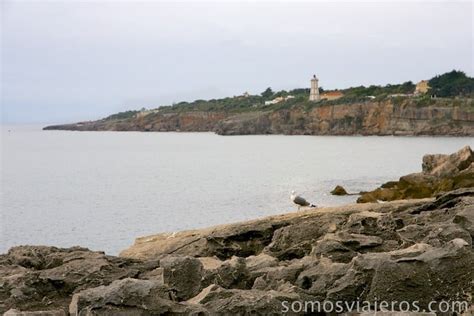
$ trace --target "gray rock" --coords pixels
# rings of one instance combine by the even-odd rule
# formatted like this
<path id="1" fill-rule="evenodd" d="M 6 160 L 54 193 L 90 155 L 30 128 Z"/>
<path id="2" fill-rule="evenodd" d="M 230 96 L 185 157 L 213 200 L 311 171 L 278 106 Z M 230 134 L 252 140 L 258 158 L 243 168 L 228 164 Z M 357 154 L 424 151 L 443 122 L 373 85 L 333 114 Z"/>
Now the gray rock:
<path id="1" fill-rule="evenodd" d="M 155 262 L 141 262 L 137 260 L 108 256 L 101 252 L 94 252 L 83 248 L 75 247 L 66 249 L 53 247 L 39 246 L 21 246 L 12 248 L 6 255 L 0 255 L 0 313 L 12 308 L 20 310 L 47 310 L 63 308 L 67 310 L 72 294 L 77 291 L 92 287 L 109 284 L 115 280 L 130 277 L 136 277 L 144 272 L 154 268 L 159 264 Z"/>
<path id="2" fill-rule="evenodd" d="M 307 292 L 322 301 L 326 298 L 327 291 L 331 288 L 335 281 L 339 279 L 346 274 L 349 265 L 342 263 L 333 263 L 330 259 L 324 258 L 318 262 L 320 263 L 300 273 L 295 283 L 300 288 L 307 290 Z"/>
<path id="3" fill-rule="evenodd" d="M 170 288 L 155 281 L 128 278 L 116 281 L 107 286 L 102 286 L 85 290 L 75 294 L 72 299 L 69 309 L 69 313 L 73 316 L 100 315 L 153 315 L 169 313 L 175 313 L 190 314 L 205 310 L 198 306 L 194 306 L 190 304 L 183 304 L 172 301 L 173 294 Z"/>
<path id="4" fill-rule="evenodd" d="M 166 284 L 176 292 L 176 296 L 178 300 L 185 300 L 196 295 L 201 290 L 201 281 L 203 274 L 203 268 L 202 264 L 198 259 L 186 256 L 182 257 L 169 256 L 160 260 L 160 266 L 163 270 L 163 282 Z"/>
<path id="5" fill-rule="evenodd" d="M 286 293 L 273 291 L 269 291 L 224 289 L 215 285 L 211 285 L 206 288 L 197 296 L 188 301 L 188 303 L 195 304 L 200 304 L 206 308 L 211 314 L 240 315 L 281 315 L 284 309 L 283 301 L 289 303 L 300 300 L 300 297 L 294 293 Z M 296 315 L 297 313 L 288 312 L 287 315 Z"/>
<path id="6" fill-rule="evenodd" d="M 11 309 L 9 310 L 2 315 L 7 316 L 66 316 L 66 312 L 65 311 L 61 309 L 57 310 L 34 311 L 20 311 L 15 309 Z"/>
<path id="7" fill-rule="evenodd" d="M 217 268 L 210 270 L 205 271 L 204 278 L 202 284 L 202 288 L 211 284 L 215 284 L 220 286 L 224 288 L 249 289 L 252 285 L 255 277 L 252 278 L 248 269 L 247 268 L 245 259 L 240 257 L 232 257 L 232 258 L 223 262 Z"/>

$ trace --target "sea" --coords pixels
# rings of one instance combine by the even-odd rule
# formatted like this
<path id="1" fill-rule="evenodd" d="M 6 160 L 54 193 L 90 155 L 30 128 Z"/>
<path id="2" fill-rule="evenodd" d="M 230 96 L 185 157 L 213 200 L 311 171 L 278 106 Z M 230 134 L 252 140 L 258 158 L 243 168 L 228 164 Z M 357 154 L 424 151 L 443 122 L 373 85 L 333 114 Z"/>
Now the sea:
<path id="1" fill-rule="evenodd" d="M 467 144 L 474 148 L 474 137 L 457 137 L 285 136 L 281 135 L 219 136 L 212 133 L 102 132 L 43 131 L 40 126 L 15 126 L 1 127 L 0 253 L 4 253 L 11 247 L 18 245 L 51 245 L 60 247 L 81 246 L 115 255 L 132 244 L 137 237 L 164 232 L 192 229 L 259 218 L 271 215 L 299 211 L 289 198 L 292 190 L 318 206 L 330 206 L 354 203 L 357 196 L 331 196 L 330 191 L 338 184 L 353 193 L 373 189 L 387 181 L 396 180 L 402 175 L 421 171 L 422 155 L 429 153 L 453 153 Z"/>

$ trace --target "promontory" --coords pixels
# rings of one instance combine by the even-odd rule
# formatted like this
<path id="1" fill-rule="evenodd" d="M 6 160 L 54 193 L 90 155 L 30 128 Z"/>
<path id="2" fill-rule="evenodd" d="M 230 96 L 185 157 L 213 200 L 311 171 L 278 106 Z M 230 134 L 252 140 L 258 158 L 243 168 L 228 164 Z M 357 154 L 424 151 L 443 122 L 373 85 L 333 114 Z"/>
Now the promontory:
<path id="1" fill-rule="evenodd" d="M 474 79 L 459 71 L 452 71 L 415 84 L 410 81 L 404 83 L 383 86 L 355 87 L 339 90 L 313 89 L 297 89 L 274 92 L 270 87 L 257 96 L 248 93 L 228 98 L 183 102 L 151 109 L 132 110 L 111 115 L 103 119 L 69 124 L 46 126 L 44 130 L 107 131 L 145 131 L 214 132 L 220 135 L 273 134 L 302 135 L 425 135 L 474 136 Z"/>

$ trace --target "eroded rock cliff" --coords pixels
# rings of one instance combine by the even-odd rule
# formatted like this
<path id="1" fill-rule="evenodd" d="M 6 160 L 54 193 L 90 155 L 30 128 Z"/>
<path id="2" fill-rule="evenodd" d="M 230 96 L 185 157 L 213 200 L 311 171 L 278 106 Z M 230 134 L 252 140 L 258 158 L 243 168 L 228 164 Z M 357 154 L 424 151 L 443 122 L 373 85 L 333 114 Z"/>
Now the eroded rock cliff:
<path id="1" fill-rule="evenodd" d="M 409 99 L 398 102 L 388 99 L 380 102 L 371 101 L 347 104 L 325 105 L 316 106 L 308 110 L 301 106 L 273 111 L 258 109 L 241 113 L 223 112 L 202 112 L 186 111 L 173 113 L 156 111 L 145 114 L 138 114 L 130 118 L 119 120 L 103 120 L 62 125 L 49 126 L 44 129 L 76 130 L 85 131 L 107 130 L 118 131 L 185 131 L 194 132 L 211 131 L 221 135 L 267 134 L 312 135 L 441 135 L 474 136 L 474 108 L 471 103 L 463 106 L 458 106 L 453 103 L 439 102 L 429 106 L 419 106 L 413 101 Z"/>

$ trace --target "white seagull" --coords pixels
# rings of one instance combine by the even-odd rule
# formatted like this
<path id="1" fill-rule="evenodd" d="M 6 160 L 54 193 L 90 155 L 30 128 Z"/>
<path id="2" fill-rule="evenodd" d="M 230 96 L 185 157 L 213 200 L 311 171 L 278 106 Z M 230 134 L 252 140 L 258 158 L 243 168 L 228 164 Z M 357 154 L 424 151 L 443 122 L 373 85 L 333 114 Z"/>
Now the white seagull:
<path id="1" fill-rule="evenodd" d="M 298 195 L 297 195 L 295 191 L 291 191 L 290 200 L 294 203 L 298 205 L 298 208 L 302 206 L 316 207 L 317 206 L 310 203 L 305 199 L 302 197 Z"/>

